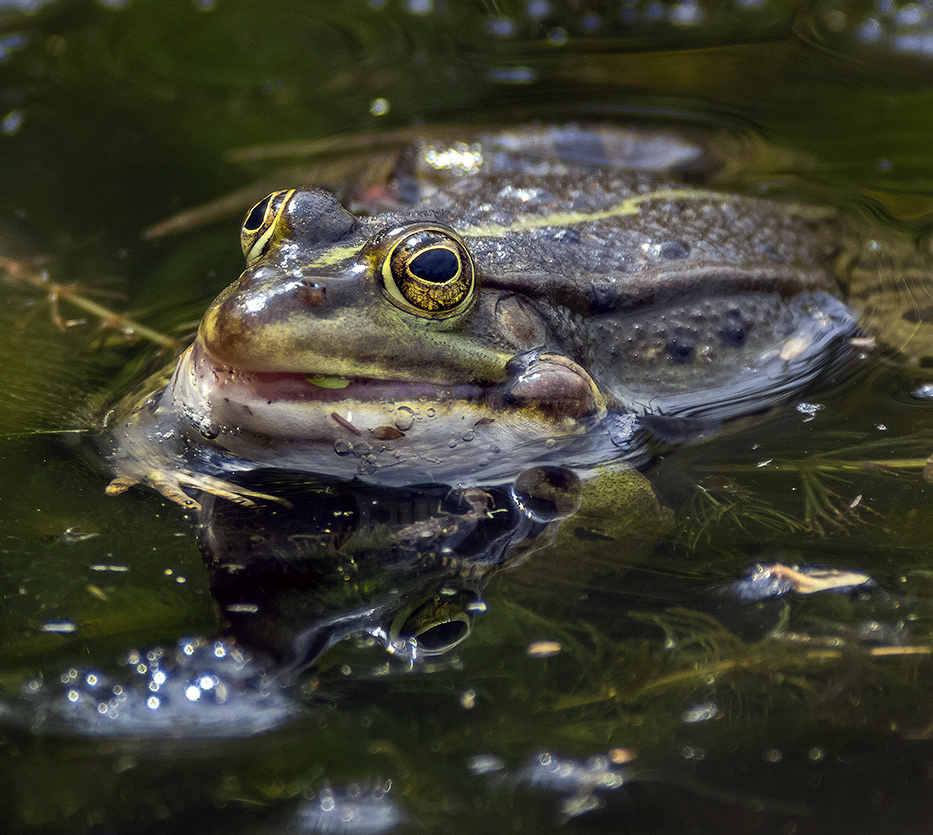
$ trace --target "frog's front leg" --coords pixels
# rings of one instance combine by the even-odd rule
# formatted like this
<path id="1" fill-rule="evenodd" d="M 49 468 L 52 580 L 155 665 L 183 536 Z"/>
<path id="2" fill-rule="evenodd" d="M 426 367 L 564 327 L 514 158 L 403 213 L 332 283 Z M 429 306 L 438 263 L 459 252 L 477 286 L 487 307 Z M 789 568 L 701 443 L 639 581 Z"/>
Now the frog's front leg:
<path id="1" fill-rule="evenodd" d="M 198 428 L 172 398 L 171 381 L 166 385 L 171 369 L 166 369 L 151 378 L 140 389 L 126 397 L 104 418 L 102 437 L 109 448 L 106 452 L 110 467 L 115 476 L 106 488 L 108 495 L 117 495 L 136 485 L 149 486 L 187 510 L 198 511 L 201 505 L 188 491 L 208 493 L 244 506 L 252 506 L 258 501 L 284 501 L 274 496 L 251 490 L 228 480 L 224 476 L 250 468 L 242 462 L 227 459 L 207 443 Z"/>

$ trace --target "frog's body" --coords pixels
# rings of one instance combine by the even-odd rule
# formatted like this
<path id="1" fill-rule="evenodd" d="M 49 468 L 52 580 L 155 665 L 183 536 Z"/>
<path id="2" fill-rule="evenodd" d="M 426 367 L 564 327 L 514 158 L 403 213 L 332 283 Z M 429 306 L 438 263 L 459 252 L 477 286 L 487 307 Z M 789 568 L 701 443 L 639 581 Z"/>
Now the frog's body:
<path id="1" fill-rule="evenodd" d="M 855 315 L 838 298 L 836 267 L 850 223 L 834 211 L 712 191 L 688 185 L 668 168 L 695 168 L 691 155 L 671 161 L 661 152 L 655 168 L 644 157 L 654 137 L 629 133 L 632 164 L 548 163 L 523 147 L 483 158 L 483 146 L 458 146 L 440 164 L 438 148 L 421 144 L 418 159 L 434 178 L 416 197 L 397 199 L 405 189 L 394 182 L 392 211 L 355 217 L 322 189 L 307 188 L 276 192 L 249 212 L 242 235 L 248 268 L 207 310 L 195 342 L 182 357 L 167 385 L 121 405 L 108 419 L 115 479 L 112 491 L 145 481 L 177 501 L 194 504 L 183 490 L 190 487 L 248 501 L 248 495 L 223 483 L 225 473 L 256 467 L 287 467 L 393 483 L 432 480 L 471 482 L 506 477 L 542 458 L 567 456 L 570 463 L 592 463 L 613 457 L 645 420 L 686 419 L 705 425 L 756 411 L 791 396 L 845 355 L 858 331 Z M 582 144 L 597 134 L 575 131 Z"/>

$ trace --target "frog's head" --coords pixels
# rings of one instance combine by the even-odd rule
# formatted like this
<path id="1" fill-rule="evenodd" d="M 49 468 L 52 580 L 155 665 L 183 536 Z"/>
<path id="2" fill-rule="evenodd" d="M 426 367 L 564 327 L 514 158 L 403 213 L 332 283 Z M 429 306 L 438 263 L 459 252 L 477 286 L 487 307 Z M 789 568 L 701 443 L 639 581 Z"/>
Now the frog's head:
<path id="1" fill-rule="evenodd" d="M 244 371 L 303 373 L 321 381 L 358 378 L 440 384 L 498 383 L 506 379 L 506 365 L 515 353 L 496 338 L 488 312 L 479 302 L 480 292 L 474 262 L 462 238 L 449 226 L 428 220 L 397 224 L 359 221 L 326 192 L 316 189 L 295 189 L 273 193 L 250 211 L 240 234 L 248 268 L 210 307 L 201 325 L 200 340 L 215 358 Z"/>
<path id="2" fill-rule="evenodd" d="M 212 303 L 202 322 L 193 356 L 202 391 L 209 382 L 212 402 L 238 403 L 248 409 L 221 419 L 263 434 L 309 437 L 308 417 L 317 408 L 331 428 L 351 422 L 355 431 L 375 431 L 377 439 L 397 438 L 390 412 L 401 404 L 429 402 L 439 412 L 457 413 L 459 420 L 542 420 L 550 430 L 572 431 L 579 421 L 604 413 L 604 399 L 590 376 L 572 359 L 550 351 L 548 325 L 534 306 L 501 286 L 484 288 L 483 266 L 475 262 L 468 241 L 441 217 L 392 215 L 358 219 L 322 189 L 302 188 L 275 192 L 249 210 L 240 234 L 248 268 Z M 274 431 L 261 419 L 279 411 Z M 313 438 L 328 434 L 319 428 L 310 430 Z"/>

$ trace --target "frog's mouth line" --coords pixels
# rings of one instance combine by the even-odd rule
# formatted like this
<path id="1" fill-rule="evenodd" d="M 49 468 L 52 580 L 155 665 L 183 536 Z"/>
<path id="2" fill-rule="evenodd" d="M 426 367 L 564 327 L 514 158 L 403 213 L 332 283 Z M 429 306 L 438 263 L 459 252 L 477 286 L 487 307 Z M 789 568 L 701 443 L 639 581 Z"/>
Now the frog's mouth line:
<path id="1" fill-rule="evenodd" d="M 477 400 L 488 394 L 492 388 L 474 384 L 446 384 L 360 377 L 344 377 L 293 372 L 270 372 L 248 371 L 228 366 L 216 360 L 197 342 L 191 349 L 191 360 L 195 375 L 202 380 L 208 380 L 215 391 L 222 395 L 226 388 L 248 394 L 250 398 L 270 404 L 279 402 L 338 403 L 349 401 L 376 403 L 420 399 L 442 402 Z"/>

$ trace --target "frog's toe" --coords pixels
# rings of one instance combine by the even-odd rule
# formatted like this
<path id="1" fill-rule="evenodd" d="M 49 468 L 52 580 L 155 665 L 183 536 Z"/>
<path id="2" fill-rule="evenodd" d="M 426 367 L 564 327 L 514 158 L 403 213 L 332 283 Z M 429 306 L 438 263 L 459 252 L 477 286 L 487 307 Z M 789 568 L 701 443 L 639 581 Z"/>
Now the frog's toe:
<path id="1" fill-rule="evenodd" d="M 131 487 L 139 483 L 138 479 L 125 476 L 117 476 L 111 480 L 105 489 L 106 494 L 113 496 L 121 494 L 125 492 Z"/>
<path id="2" fill-rule="evenodd" d="M 205 489 L 192 482 L 204 477 L 193 477 L 191 473 L 156 471 L 149 474 L 145 480 L 147 484 L 160 492 L 164 496 L 188 510 L 198 512 L 201 508 L 200 503 L 187 494 L 182 488 L 182 484 L 199 489 Z"/>
<path id="3" fill-rule="evenodd" d="M 288 505 L 288 501 L 270 494 L 254 491 L 217 477 L 185 471 L 169 473 L 157 473 L 150 477 L 149 483 L 169 498 L 190 509 L 200 510 L 200 505 L 183 491 L 185 487 L 208 493 L 246 507 L 254 507 L 257 501 L 271 501 Z"/>
<path id="4" fill-rule="evenodd" d="M 257 501 L 270 501 L 287 504 L 285 500 L 269 494 L 253 491 L 217 477 L 185 471 L 154 470 L 139 478 L 124 475 L 116 477 L 108 484 L 106 491 L 108 495 L 117 495 L 137 484 L 144 483 L 187 510 L 198 512 L 201 508 L 200 503 L 186 492 L 186 488 L 217 496 L 245 507 L 254 507 Z"/>
<path id="5" fill-rule="evenodd" d="M 127 491 L 131 487 L 143 483 L 153 487 L 165 496 L 188 510 L 200 511 L 200 504 L 182 490 L 177 479 L 162 473 L 154 472 L 142 478 L 137 478 L 130 476 L 118 476 L 111 480 L 105 489 L 106 494 L 112 496 L 119 495 Z"/>

